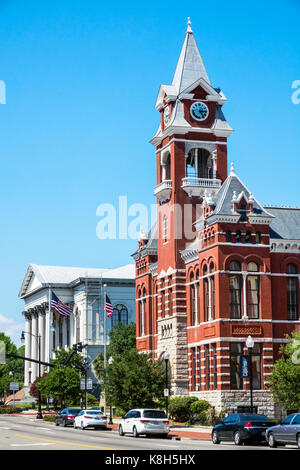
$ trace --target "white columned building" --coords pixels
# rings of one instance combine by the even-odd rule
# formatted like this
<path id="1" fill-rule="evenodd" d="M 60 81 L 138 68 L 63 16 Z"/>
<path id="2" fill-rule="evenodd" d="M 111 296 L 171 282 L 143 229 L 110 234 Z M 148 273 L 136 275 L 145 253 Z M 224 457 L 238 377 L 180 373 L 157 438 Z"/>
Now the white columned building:
<path id="1" fill-rule="evenodd" d="M 107 336 L 113 325 L 120 321 L 125 324 L 136 321 L 135 302 L 135 267 L 133 263 L 114 269 L 79 268 L 56 266 L 41 266 L 30 264 L 20 290 L 19 297 L 24 300 L 25 306 L 23 313 L 25 320 L 25 356 L 37 360 L 39 359 L 38 345 L 40 341 L 40 360 L 48 363 L 54 356 L 55 349 L 62 348 L 67 350 L 80 341 L 88 346 L 83 353 L 91 362 L 104 350 L 104 284 L 107 285 L 106 292 L 110 299 L 114 309 L 112 317 L 107 319 Z M 72 313 L 69 317 L 61 316 L 49 307 L 51 292 L 72 309 Z M 25 387 L 30 387 L 38 375 L 38 363 L 24 361 L 24 368 L 25 374 L 24 383 Z M 96 388 L 97 380 L 92 372 L 91 376 Z M 49 368 L 46 366 L 41 366 L 41 374 Z"/>

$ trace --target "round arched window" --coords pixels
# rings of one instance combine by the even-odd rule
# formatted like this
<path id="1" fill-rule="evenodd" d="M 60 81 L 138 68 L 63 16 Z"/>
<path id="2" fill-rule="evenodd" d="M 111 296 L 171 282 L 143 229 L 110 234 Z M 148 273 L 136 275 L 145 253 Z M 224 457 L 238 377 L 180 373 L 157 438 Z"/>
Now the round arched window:
<path id="1" fill-rule="evenodd" d="M 112 320 L 112 326 L 113 326 L 119 323 L 126 325 L 128 324 L 128 309 L 122 304 L 117 304 L 113 309 L 113 314 L 111 318 Z"/>

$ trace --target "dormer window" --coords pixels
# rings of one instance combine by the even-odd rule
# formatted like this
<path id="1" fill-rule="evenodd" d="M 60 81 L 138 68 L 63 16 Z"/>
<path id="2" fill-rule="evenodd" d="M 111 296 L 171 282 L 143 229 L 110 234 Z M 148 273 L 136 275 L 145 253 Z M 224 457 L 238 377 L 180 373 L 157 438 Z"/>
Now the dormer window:
<path id="1" fill-rule="evenodd" d="M 241 222 L 245 222 L 247 219 L 247 209 L 245 204 L 241 204 L 238 210 L 238 211 L 241 215 L 240 220 Z"/>

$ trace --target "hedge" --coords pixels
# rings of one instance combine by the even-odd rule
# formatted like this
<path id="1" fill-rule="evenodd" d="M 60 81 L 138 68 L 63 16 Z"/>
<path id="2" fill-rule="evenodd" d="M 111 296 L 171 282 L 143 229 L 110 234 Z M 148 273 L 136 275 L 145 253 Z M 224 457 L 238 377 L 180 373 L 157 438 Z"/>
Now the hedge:
<path id="1" fill-rule="evenodd" d="M 19 407 L 1 406 L 0 409 L 0 414 L 9 414 L 22 413 L 23 409 Z"/>

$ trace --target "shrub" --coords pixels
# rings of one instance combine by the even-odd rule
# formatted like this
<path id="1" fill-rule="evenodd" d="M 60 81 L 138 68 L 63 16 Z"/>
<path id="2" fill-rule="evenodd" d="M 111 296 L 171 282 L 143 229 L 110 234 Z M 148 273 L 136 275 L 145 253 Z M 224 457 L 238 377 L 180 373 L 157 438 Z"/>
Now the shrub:
<path id="1" fill-rule="evenodd" d="M 193 422 L 197 422 L 203 425 L 205 425 L 209 424 L 211 411 L 212 409 L 211 405 L 205 400 L 200 400 L 193 402 L 191 405 L 191 410 L 192 420 Z"/>
<path id="2" fill-rule="evenodd" d="M 44 415 L 43 418 L 44 421 L 51 422 L 55 422 L 55 415 Z"/>
<path id="3" fill-rule="evenodd" d="M 5 406 L 1 406 L 0 409 L 0 414 L 11 414 L 20 413 L 22 412 L 22 408 L 18 407 Z"/>
<path id="4" fill-rule="evenodd" d="M 198 397 L 175 397 L 170 399 L 169 406 L 169 414 L 172 419 L 179 422 L 184 422 L 189 421 L 192 417 L 191 405 L 195 402 L 198 401 Z"/>

